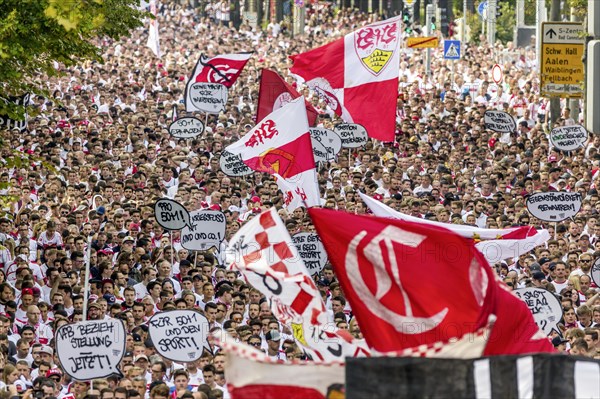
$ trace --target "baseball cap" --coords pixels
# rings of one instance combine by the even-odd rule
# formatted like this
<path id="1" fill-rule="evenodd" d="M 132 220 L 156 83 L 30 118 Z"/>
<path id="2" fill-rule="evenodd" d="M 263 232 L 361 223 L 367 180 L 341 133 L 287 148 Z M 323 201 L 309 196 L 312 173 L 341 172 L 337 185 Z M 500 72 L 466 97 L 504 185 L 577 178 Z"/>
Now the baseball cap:
<path id="1" fill-rule="evenodd" d="M 266 335 L 266 340 L 276 341 L 280 341 L 281 340 L 281 336 L 278 330 L 270 330 Z"/>
<path id="2" fill-rule="evenodd" d="M 539 263 L 535 262 L 536 263 L 532 263 L 529 268 L 532 273 L 535 272 L 539 272 L 541 271 L 541 267 L 540 267 Z"/>
<path id="3" fill-rule="evenodd" d="M 148 361 L 148 357 L 146 355 L 142 354 L 139 355 L 134 357 L 134 363 L 138 361 L 139 360 L 144 360 Z"/>
<path id="4" fill-rule="evenodd" d="M 49 378 L 53 376 L 58 376 L 62 377 L 62 372 L 60 369 L 56 368 L 52 368 L 46 372 L 46 378 Z"/>
<path id="5" fill-rule="evenodd" d="M 545 277 L 544 273 L 538 271 L 533 273 L 532 276 L 533 279 L 541 281 L 545 279 Z"/>
<path id="6" fill-rule="evenodd" d="M 44 353 L 49 355 L 52 356 L 54 355 L 54 349 L 47 345 L 43 345 L 39 351 L 40 353 Z"/>
<path id="7" fill-rule="evenodd" d="M 552 343 L 554 347 L 558 347 L 561 344 L 569 342 L 570 341 L 566 340 L 559 336 L 557 336 L 552 339 Z"/>
<path id="8" fill-rule="evenodd" d="M 546 257 L 539 259 L 539 264 L 542 265 L 548 262 L 550 262 L 551 259 Z"/>
<path id="9" fill-rule="evenodd" d="M 132 236 L 128 236 L 124 238 L 123 241 L 123 242 L 132 241 L 130 242 L 135 242 L 135 240 Z"/>
<path id="10" fill-rule="evenodd" d="M 105 293 L 103 297 L 107 302 L 107 303 L 110 307 L 112 305 L 116 302 L 116 298 L 115 295 L 109 293 Z"/>
<path id="11" fill-rule="evenodd" d="M 251 197 L 250 201 L 254 203 L 259 202 L 260 202 L 260 198 L 258 196 L 255 196 Z"/>

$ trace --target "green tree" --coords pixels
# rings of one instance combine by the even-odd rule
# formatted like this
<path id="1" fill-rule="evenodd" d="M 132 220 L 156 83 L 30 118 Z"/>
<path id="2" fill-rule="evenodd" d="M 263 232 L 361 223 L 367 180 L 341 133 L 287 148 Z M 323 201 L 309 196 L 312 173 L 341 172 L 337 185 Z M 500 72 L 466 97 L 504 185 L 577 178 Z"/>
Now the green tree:
<path id="1" fill-rule="evenodd" d="M 128 34 L 132 29 L 142 26 L 144 17 L 150 15 L 137 9 L 140 0 L 0 0 L 0 98 L 19 96 L 26 92 L 37 94 L 44 94 L 45 90 L 39 83 L 42 76 L 52 77 L 60 73 L 54 66 L 56 61 L 68 67 L 85 60 L 101 60 L 101 49 L 93 42 L 99 38 L 117 39 Z M 15 119 L 23 116 L 24 108 L 0 100 L 0 113 L 9 115 Z"/>

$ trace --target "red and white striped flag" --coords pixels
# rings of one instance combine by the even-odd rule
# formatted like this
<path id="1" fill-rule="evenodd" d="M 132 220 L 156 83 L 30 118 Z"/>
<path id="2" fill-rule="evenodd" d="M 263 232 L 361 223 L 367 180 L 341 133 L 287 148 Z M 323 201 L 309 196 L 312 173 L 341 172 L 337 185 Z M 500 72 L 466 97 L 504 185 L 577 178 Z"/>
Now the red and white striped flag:
<path id="1" fill-rule="evenodd" d="M 327 325 L 327 314 L 321 295 L 310 276 L 283 222 L 274 207 L 248 222 L 233 236 L 226 251 L 226 260 L 229 270 L 236 270 L 241 272 L 248 283 L 265 295 L 271 305 L 271 310 L 277 319 L 290 327 L 297 342 L 316 362 L 342 361 L 346 357 L 358 357 L 369 356 L 370 352 L 365 342 L 354 339 L 347 331 L 336 331 L 335 325 Z"/>
<path id="2" fill-rule="evenodd" d="M 283 222 L 277 213 L 274 207 L 244 224 L 230 240 L 226 253 L 227 269 L 240 271 L 249 283 L 264 294 L 271 301 L 273 314 L 284 324 L 304 318 L 311 324 L 324 323 L 326 319 L 325 307 L 318 290 L 298 252 Z"/>
<path id="3" fill-rule="evenodd" d="M 310 135 L 304 100 L 301 96 L 268 115 L 238 141 L 225 149 L 232 154 L 240 155 L 243 162 L 253 170 L 277 176 L 280 189 L 284 192 L 284 200 L 286 207 L 304 205 L 308 207 L 320 205 L 320 196 Z"/>
<path id="4" fill-rule="evenodd" d="M 395 136 L 395 124 L 400 58 L 401 16 L 368 25 L 324 46 L 290 57 L 294 61 L 290 71 L 304 80 L 308 87 L 316 92 L 334 112 L 348 122 L 358 123 L 365 127 L 369 136 L 384 141 L 393 141 Z"/>
<path id="5" fill-rule="evenodd" d="M 232 399 L 282 399 L 310 399 L 343 398 L 345 379 L 345 367 L 343 363 L 320 364 L 303 362 L 283 364 L 272 360 L 263 353 L 246 344 L 236 342 L 228 336 L 224 341 L 218 343 L 226 354 L 225 376 L 227 381 L 227 387 Z"/>

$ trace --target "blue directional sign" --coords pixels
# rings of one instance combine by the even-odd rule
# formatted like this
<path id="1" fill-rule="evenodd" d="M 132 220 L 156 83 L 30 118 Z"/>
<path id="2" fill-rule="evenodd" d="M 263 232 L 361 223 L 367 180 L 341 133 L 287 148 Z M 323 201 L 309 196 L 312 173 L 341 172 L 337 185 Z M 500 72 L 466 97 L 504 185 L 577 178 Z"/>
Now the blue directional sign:
<path id="1" fill-rule="evenodd" d="M 482 1 L 484 2 L 479 3 L 477 10 L 478 14 L 483 17 L 484 16 L 484 12 L 486 9 L 488 5 L 488 2 L 486 1 Z"/>
<path id="2" fill-rule="evenodd" d="M 444 59 L 455 60 L 459 60 L 461 57 L 460 51 L 461 47 L 461 42 L 458 40 L 445 40 L 444 43 Z"/>

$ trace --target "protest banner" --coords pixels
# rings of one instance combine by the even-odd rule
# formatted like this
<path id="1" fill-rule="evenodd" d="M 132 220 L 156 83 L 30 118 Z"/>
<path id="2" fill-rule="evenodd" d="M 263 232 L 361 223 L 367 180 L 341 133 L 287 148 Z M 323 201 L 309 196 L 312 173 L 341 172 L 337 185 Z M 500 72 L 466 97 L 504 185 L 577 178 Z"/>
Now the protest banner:
<path id="1" fill-rule="evenodd" d="M 525 288 L 517 289 L 513 291 L 519 298 L 525 302 L 532 314 L 537 325 L 544 333 L 548 335 L 554 330 L 559 331 L 556 327 L 557 323 L 560 322 L 562 315 L 562 306 L 559 300 L 554 294 L 547 290 L 542 288 L 528 287 L 530 288 Z"/>
<path id="2" fill-rule="evenodd" d="M 590 275 L 592 280 L 597 287 L 600 287 L 600 258 L 596 259 L 590 271 Z"/>
<path id="3" fill-rule="evenodd" d="M 326 162 L 334 160 L 336 154 L 342 149 L 342 142 L 340 137 L 338 134 L 331 130 L 323 128 L 310 128 L 309 131 L 313 148 L 313 153 L 315 158 L 315 162 Z"/>
<path id="4" fill-rule="evenodd" d="M 225 106 L 227 102 L 228 96 L 227 88 L 224 84 L 214 83 L 198 82 L 190 85 L 186 98 L 186 109 L 189 113 L 190 110 L 204 111 L 202 112 L 217 114 L 225 110 Z"/>
<path id="5" fill-rule="evenodd" d="M 27 125 L 28 115 L 29 114 L 25 113 L 23 120 L 19 120 L 13 119 L 8 115 L 0 114 L 0 129 L 12 130 L 12 129 L 16 128 L 20 131 L 24 130 Z M 30 98 L 30 93 L 27 93 L 19 97 L 12 96 L 7 99 L 1 98 L 0 101 L 4 101 L 6 103 L 12 103 L 16 105 L 25 106 L 29 104 Z"/>
<path id="6" fill-rule="evenodd" d="M 122 375 L 118 367 L 125 353 L 126 345 L 126 334 L 123 322 L 119 319 L 110 319 L 108 320 L 92 320 L 84 321 L 73 324 L 65 324 L 58 328 L 55 335 L 57 353 L 60 363 L 66 374 L 76 380 L 83 381 L 107 377 L 113 374 Z"/>
<path id="7" fill-rule="evenodd" d="M 228 176 L 236 177 L 237 176 L 245 176 L 254 173 L 252 169 L 243 162 L 240 154 L 233 154 L 227 151 L 223 151 L 219 159 L 220 169 Z"/>
<path id="8" fill-rule="evenodd" d="M 582 125 L 573 125 L 571 126 L 563 126 L 552 129 L 550 136 L 550 141 L 552 146 L 562 151 L 573 151 L 584 146 L 588 138 L 588 132 Z"/>
<path id="9" fill-rule="evenodd" d="M 225 215 L 221 211 L 213 210 L 207 210 L 201 209 L 190 213 L 191 227 L 186 225 L 181 232 L 181 245 L 186 249 L 193 251 L 204 251 L 214 246 L 218 251 L 220 248 L 220 244 L 225 237 L 226 223 Z"/>
<path id="10" fill-rule="evenodd" d="M 510 133 L 516 131 L 516 122 L 514 118 L 509 114 L 503 111 L 486 110 L 484 114 L 484 120 L 485 128 L 491 130 L 502 133 Z"/>
<path id="11" fill-rule="evenodd" d="M 547 192 L 543 193 L 537 193 L 532 195 L 527 198 L 526 205 L 529 212 L 535 217 L 543 221 L 552 222 L 558 222 L 574 216 L 578 213 L 582 205 L 582 195 L 579 193 L 557 192 Z"/>
<path id="12" fill-rule="evenodd" d="M 340 136 L 343 148 L 357 148 L 362 146 L 366 144 L 368 140 L 367 130 L 361 125 L 353 123 L 343 123 L 335 126 L 333 131 Z"/>
<path id="13" fill-rule="evenodd" d="M 157 201 L 154 206 L 155 218 L 160 226 L 168 230 L 180 230 L 185 226 L 191 227 L 193 225 L 190 221 L 190 215 L 183 205 L 173 200 L 164 198 Z"/>
<path id="14" fill-rule="evenodd" d="M 209 345 L 207 339 L 209 332 L 209 323 L 205 316 L 193 310 L 173 310 L 171 311 L 157 313 L 150 318 L 148 322 L 148 333 L 158 353 L 162 356 L 176 362 L 192 362 L 199 359 L 203 353 L 203 348 L 212 353 Z"/>
<path id="15" fill-rule="evenodd" d="M 298 250 L 300 258 L 302 259 L 308 271 L 311 276 L 320 272 L 324 267 L 328 260 L 328 256 L 319 236 L 316 233 L 304 232 L 303 233 L 299 233 L 292 236 L 292 240 Z"/>
<path id="16" fill-rule="evenodd" d="M 184 117 L 176 120 L 171 123 L 168 128 L 169 133 L 172 137 L 186 139 L 191 139 L 196 137 L 200 135 L 204 132 L 204 123 L 197 118 L 193 117 Z"/>

